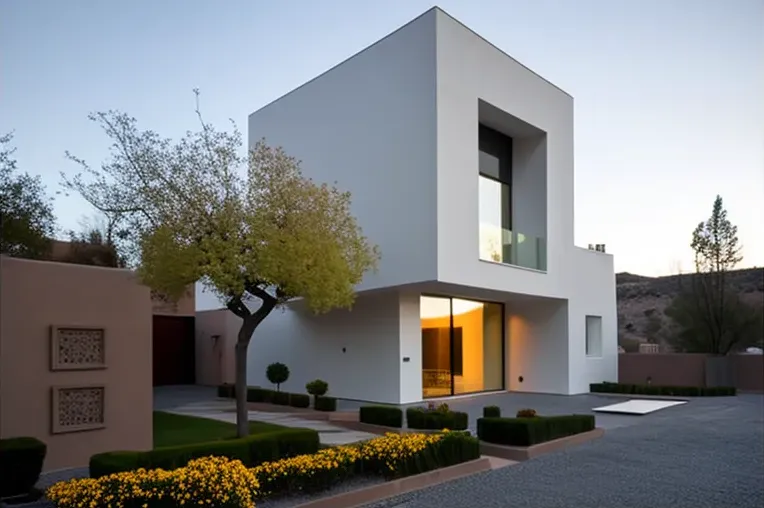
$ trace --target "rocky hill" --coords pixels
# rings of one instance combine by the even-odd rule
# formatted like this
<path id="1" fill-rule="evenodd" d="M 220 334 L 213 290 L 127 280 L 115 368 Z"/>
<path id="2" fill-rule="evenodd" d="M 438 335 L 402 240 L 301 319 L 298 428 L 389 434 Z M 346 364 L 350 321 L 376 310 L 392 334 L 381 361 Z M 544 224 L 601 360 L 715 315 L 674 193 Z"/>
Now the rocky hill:
<path id="1" fill-rule="evenodd" d="M 658 277 L 647 277 L 624 272 L 616 274 L 619 333 L 619 343 L 628 350 L 638 347 L 638 343 L 651 340 L 661 343 L 671 324 L 663 312 L 677 293 L 681 283 L 689 275 L 677 275 Z M 764 301 L 764 268 L 752 268 L 729 272 L 729 282 L 745 301 L 759 305 Z"/>

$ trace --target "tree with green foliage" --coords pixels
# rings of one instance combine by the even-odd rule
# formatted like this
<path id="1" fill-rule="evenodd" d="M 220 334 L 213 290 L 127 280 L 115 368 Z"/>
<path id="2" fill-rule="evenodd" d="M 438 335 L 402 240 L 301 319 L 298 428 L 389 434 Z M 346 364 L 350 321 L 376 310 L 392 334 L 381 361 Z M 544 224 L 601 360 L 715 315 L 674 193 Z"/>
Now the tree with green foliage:
<path id="1" fill-rule="evenodd" d="M 746 304 L 731 289 L 726 276 L 742 259 L 737 230 L 728 218 L 721 196 L 717 196 L 714 202 L 712 213 L 708 220 L 700 223 L 693 232 L 691 246 L 694 252 L 695 273 L 688 275 L 689 284 L 680 286 L 679 294 L 666 309 L 665 313 L 674 321 L 677 330 L 668 341 L 679 351 L 723 355 L 750 344 L 761 319 L 761 310 Z"/>
<path id="2" fill-rule="evenodd" d="M 232 132 L 218 131 L 204 121 L 197 108 L 201 127 L 175 142 L 150 131 L 140 131 L 134 118 L 114 111 L 93 114 L 90 118 L 101 126 L 113 143 L 111 158 L 95 170 L 74 156 L 69 155 L 83 170 L 72 178 L 64 177 L 64 186 L 79 193 L 98 210 L 120 217 L 142 252 L 136 268 L 144 283 L 155 290 L 177 299 L 190 284 L 201 281 L 213 289 L 241 322 L 235 347 L 237 426 L 239 436 L 248 435 L 246 399 L 247 352 L 250 340 L 257 327 L 276 307 L 299 297 L 315 314 L 339 307 L 351 308 L 355 297 L 354 288 L 368 271 L 375 268 L 379 258 L 378 248 L 368 242 L 350 211 L 350 194 L 330 185 L 316 183 L 302 175 L 299 162 L 279 148 L 270 147 L 262 139 L 246 156 L 242 155 L 242 137 L 234 125 Z"/>
<path id="3" fill-rule="evenodd" d="M 17 173 L 17 162 L 14 156 L 15 148 L 11 146 L 13 134 L 9 133 L 0 137 L 0 253 L 10 256 L 37 259 L 45 257 L 50 251 L 51 241 L 55 228 L 55 219 L 52 208 L 52 200 L 47 194 L 39 176 L 34 177 L 26 173 Z"/>

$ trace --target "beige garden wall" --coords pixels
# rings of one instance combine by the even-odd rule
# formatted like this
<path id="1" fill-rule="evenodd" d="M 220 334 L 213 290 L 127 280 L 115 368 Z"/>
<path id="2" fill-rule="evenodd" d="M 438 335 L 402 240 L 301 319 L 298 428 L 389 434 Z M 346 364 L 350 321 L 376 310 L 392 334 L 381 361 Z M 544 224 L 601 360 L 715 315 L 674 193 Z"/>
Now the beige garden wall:
<path id="1" fill-rule="evenodd" d="M 152 311 L 154 315 L 166 315 L 189 316 L 194 316 L 196 311 L 195 308 L 195 290 L 193 285 L 190 285 L 184 294 L 176 301 L 172 301 L 156 297 L 152 297 Z"/>
<path id="2" fill-rule="evenodd" d="M 86 466 L 92 454 L 111 450 L 149 449 L 152 445 L 152 304 L 148 288 L 139 284 L 133 273 L 127 270 L 24 260 L 0 257 L 0 437 L 35 436 L 48 444 L 48 452 L 44 467 L 45 471 L 71 467 Z"/>

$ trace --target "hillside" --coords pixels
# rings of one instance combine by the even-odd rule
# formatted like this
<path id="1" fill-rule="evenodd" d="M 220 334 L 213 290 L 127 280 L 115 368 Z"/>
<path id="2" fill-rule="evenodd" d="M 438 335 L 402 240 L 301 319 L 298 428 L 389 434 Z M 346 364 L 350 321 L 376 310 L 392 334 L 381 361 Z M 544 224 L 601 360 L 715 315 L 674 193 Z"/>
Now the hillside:
<path id="1" fill-rule="evenodd" d="M 659 342 L 670 326 L 669 320 L 664 316 L 664 310 L 678 292 L 682 279 L 686 279 L 689 275 L 677 275 L 658 277 L 647 277 L 624 272 L 616 274 L 617 296 L 619 328 L 619 342 L 628 349 L 638 343 L 654 337 Z M 764 300 L 764 268 L 752 268 L 729 272 L 730 283 L 734 289 L 744 300 L 753 304 L 761 304 Z"/>

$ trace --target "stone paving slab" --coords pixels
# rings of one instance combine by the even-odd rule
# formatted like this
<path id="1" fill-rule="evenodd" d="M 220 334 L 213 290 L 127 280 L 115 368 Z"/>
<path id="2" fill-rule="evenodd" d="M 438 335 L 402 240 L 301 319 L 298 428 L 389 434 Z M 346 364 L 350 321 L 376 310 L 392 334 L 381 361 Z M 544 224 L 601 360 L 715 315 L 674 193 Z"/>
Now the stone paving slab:
<path id="1" fill-rule="evenodd" d="M 248 419 L 295 428 L 308 428 L 318 432 L 320 443 L 327 445 L 343 445 L 374 438 L 376 435 L 363 432 L 353 431 L 319 420 L 310 420 L 294 417 L 284 413 L 273 413 L 258 411 L 248 411 Z M 236 414 L 229 411 L 185 406 L 180 408 L 165 409 L 166 412 L 183 415 L 205 418 L 232 423 L 236 423 Z"/>

